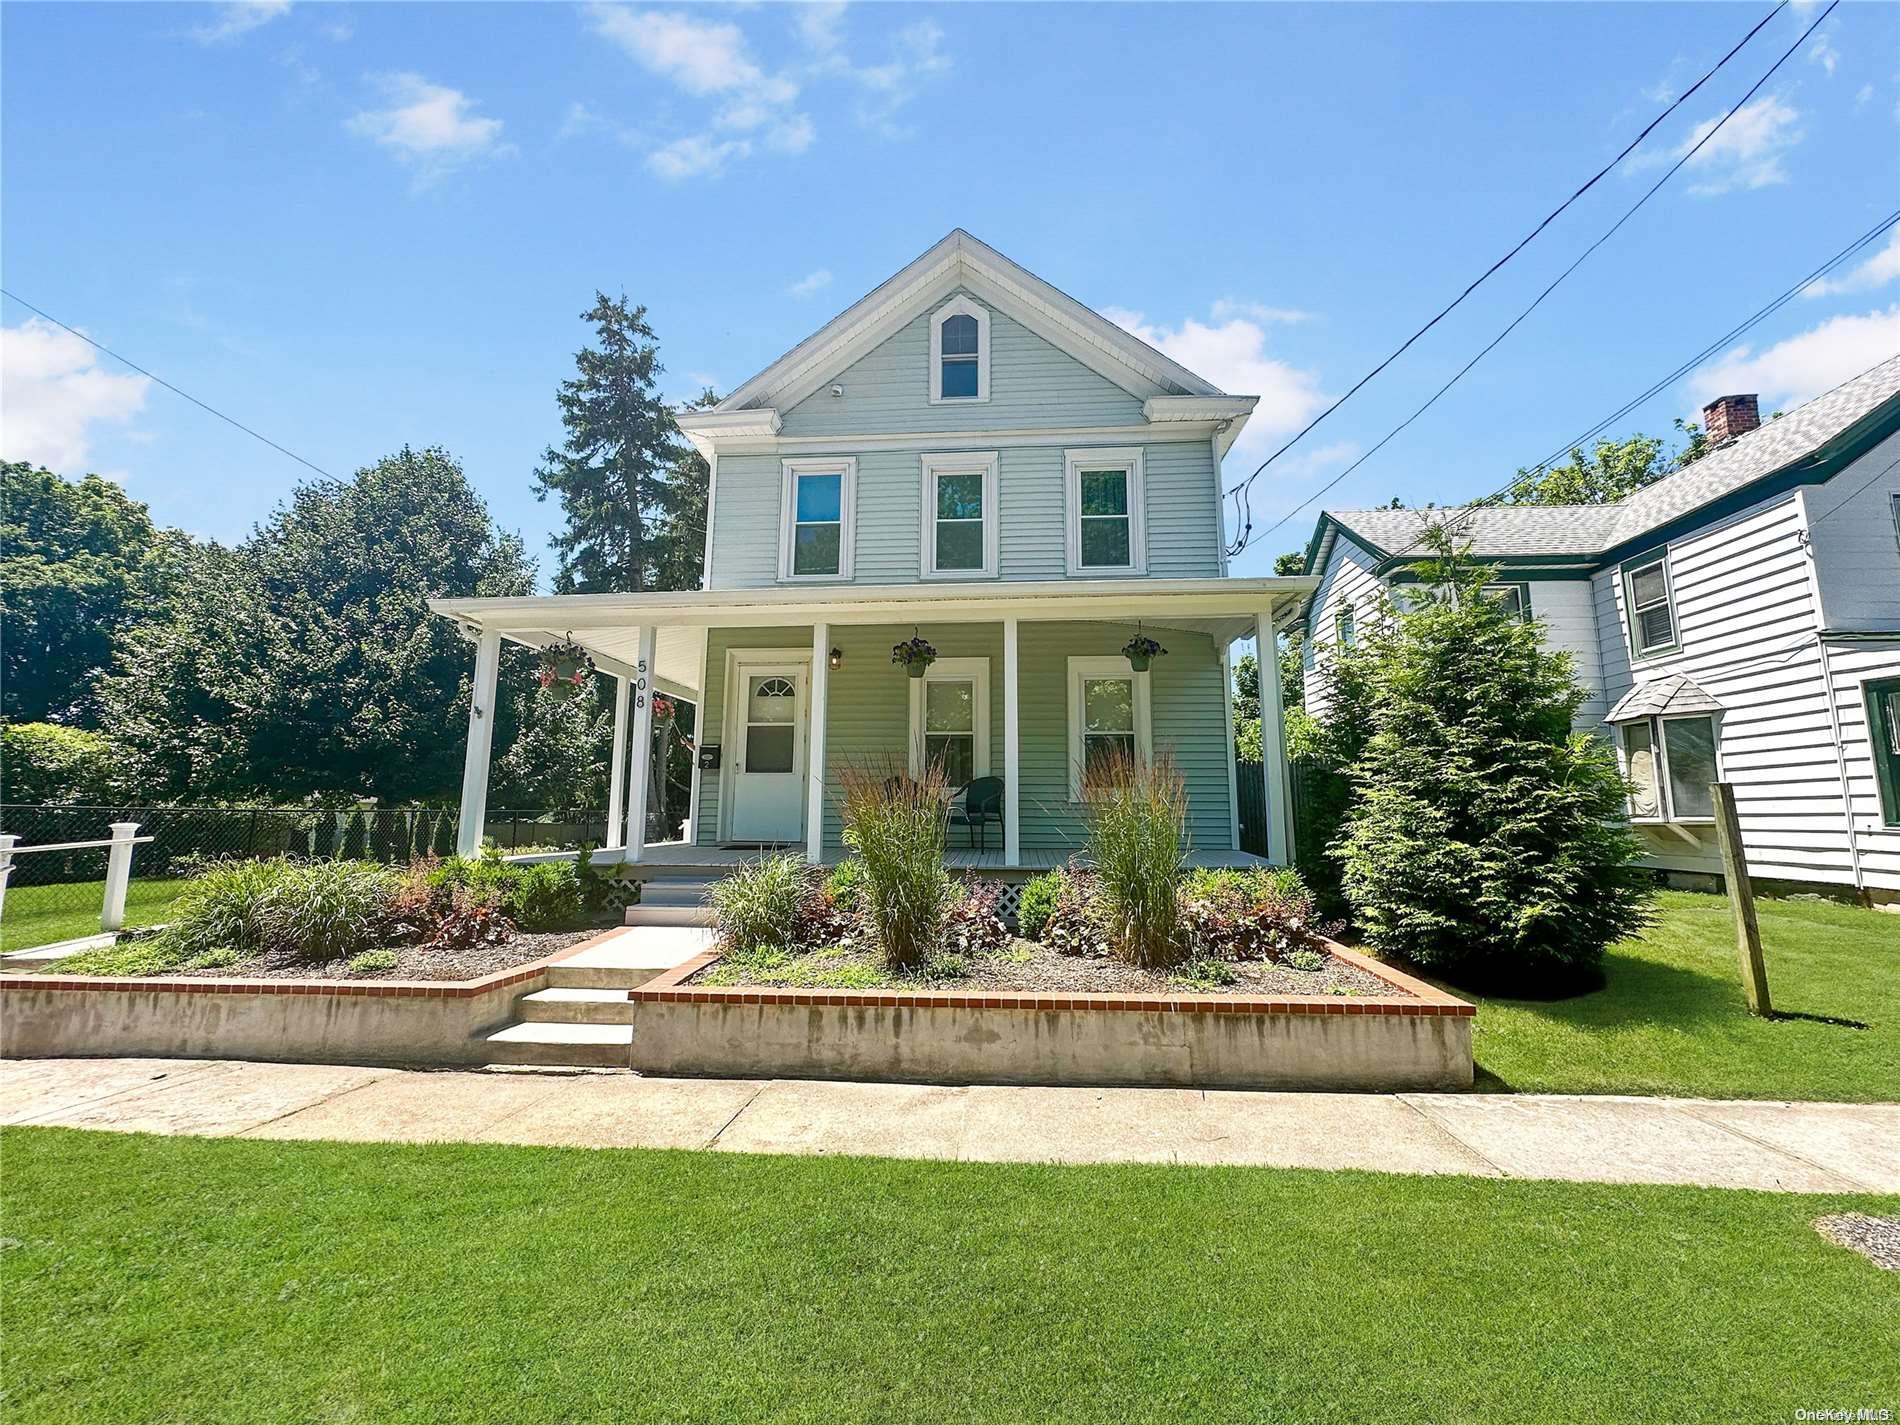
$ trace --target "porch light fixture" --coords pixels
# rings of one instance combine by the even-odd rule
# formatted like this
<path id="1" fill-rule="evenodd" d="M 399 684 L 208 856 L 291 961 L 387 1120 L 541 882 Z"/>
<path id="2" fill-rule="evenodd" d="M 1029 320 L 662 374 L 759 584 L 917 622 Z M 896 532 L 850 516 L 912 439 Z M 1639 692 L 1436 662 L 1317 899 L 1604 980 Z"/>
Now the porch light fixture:
<path id="1" fill-rule="evenodd" d="M 842 669 L 844 665 L 844 656 L 841 649 L 835 646 L 829 651 L 828 666 L 831 671 L 837 671 Z"/>

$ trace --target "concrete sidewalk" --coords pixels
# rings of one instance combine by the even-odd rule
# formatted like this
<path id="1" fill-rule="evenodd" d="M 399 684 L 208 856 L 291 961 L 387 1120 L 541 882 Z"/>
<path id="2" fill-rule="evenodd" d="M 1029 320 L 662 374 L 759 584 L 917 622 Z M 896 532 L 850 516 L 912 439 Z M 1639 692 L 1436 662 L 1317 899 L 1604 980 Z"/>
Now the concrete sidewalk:
<path id="1" fill-rule="evenodd" d="M 225 1061 L 72 1059 L 0 1061 L 0 1123 L 255 1138 L 407 1142 L 443 1141 L 1065 1163 L 1144 1162 L 1297 1167 L 1629 1183 L 1688 1184 L 1795 1192 L 1900 1192 L 1900 1105 L 1847 1105 L 1526 1095 L 1344 1094 L 983 1086 L 949 1087 L 824 1081 L 645 1078 L 622 1072 L 437 1071 Z"/>

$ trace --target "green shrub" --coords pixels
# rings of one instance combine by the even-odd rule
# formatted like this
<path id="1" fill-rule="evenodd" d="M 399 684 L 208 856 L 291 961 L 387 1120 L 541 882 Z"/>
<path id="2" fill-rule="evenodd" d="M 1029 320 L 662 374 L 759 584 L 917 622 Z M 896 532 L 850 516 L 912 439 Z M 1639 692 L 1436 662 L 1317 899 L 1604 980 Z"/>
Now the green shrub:
<path id="1" fill-rule="evenodd" d="M 718 916 L 720 941 L 727 954 L 741 956 L 798 945 L 805 903 L 812 891 L 812 870 L 802 858 L 793 854 L 776 854 L 748 860 L 713 883 L 709 893 L 710 904 Z"/>
<path id="2" fill-rule="evenodd" d="M 278 862 L 263 863 L 281 868 L 256 904 L 256 922 L 265 948 L 315 963 L 343 958 L 379 943 L 387 930 L 389 900 L 400 878 L 384 866 L 352 861 Z"/>
<path id="3" fill-rule="evenodd" d="M 528 932 L 560 929 L 579 923 L 585 916 L 584 892 L 578 869 L 573 862 L 538 863 L 507 868 L 513 873 L 507 880 L 503 907 L 520 928 Z"/>
<path id="4" fill-rule="evenodd" d="M 0 723 L 0 799 L 15 803 L 46 804 L 99 804 L 113 801 L 115 793 L 115 775 L 119 760 L 109 739 L 97 732 L 54 723 Z"/>
<path id="5" fill-rule="evenodd" d="M 1090 857 L 1100 889 L 1111 942 L 1118 955 L 1139 967 L 1168 968 L 1185 957 L 1186 948 L 1178 934 L 1177 885 L 1186 848 L 1187 802 L 1183 775 L 1165 752 L 1146 763 L 1121 750 L 1094 760 L 1085 772 L 1082 793 L 1088 825 Z"/>
<path id="6" fill-rule="evenodd" d="M 891 968 L 915 969 L 925 964 L 935 946 L 951 886 L 943 861 L 945 830 L 945 783 L 941 763 L 931 763 L 919 777 L 908 777 L 889 767 L 847 764 L 840 773 L 845 842 L 856 852 L 865 869 L 861 902 L 866 922 Z"/>
<path id="7" fill-rule="evenodd" d="M 398 952 L 392 949 L 383 948 L 364 951 L 350 957 L 346 965 L 352 973 L 363 974 L 383 973 L 395 969 L 399 961 Z"/>
<path id="8" fill-rule="evenodd" d="M 1439 537 L 1436 558 L 1421 569 L 1422 586 L 1439 591 L 1369 634 L 1372 735 L 1352 768 L 1353 804 L 1341 846 L 1344 887 L 1365 937 L 1376 948 L 1464 981 L 1545 990 L 1585 979 L 1599 963 L 1606 946 L 1644 924 L 1648 878 L 1632 864 L 1640 850 L 1625 818 L 1626 787 L 1607 742 L 1571 729 L 1588 695 L 1575 678 L 1570 655 L 1545 648 L 1538 630 L 1480 592 L 1489 571 L 1471 568 Z"/>
<path id="9" fill-rule="evenodd" d="M 1325 966 L 1327 957 L 1319 951 L 1311 949 L 1301 949 L 1291 952 L 1286 958 L 1286 964 L 1294 969 L 1309 972 L 1321 971 Z"/>
<path id="10" fill-rule="evenodd" d="M 1018 933 L 1026 939 L 1040 940 L 1045 926 L 1059 899 L 1063 882 L 1062 873 L 1052 871 L 1031 879 L 1024 884 L 1019 894 L 1017 918 Z"/>
<path id="11" fill-rule="evenodd" d="M 1287 868 L 1203 869 L 1191 872 L 1182 880 L 1179 896 L 1182 932 L 1191 952 L 1196 958 L 1230 960 L 1259 959 L 1283 960 L 1299 951 L 1317 949 L 1319 935 L 1313 898 L 1297 873 Z"/>
<path id="12" fill-rule="evenodd" d="M 847 858 L 832 869 L 825 881 L 825 892 L 839 909 L 848 912 L 861 910 L 862 894 L 865 883 L 864 863 L 856 858 Z"/>
<path id="13" fill-rule="evenodd" d="M 292 863 L 280 859 L 209 863 L 190 880 L 173 903 L 169 926 L 157 940 L 164 942 L 160 953 L 171 956 L 173 963 L 215 949 L 229 949 L 247 957 L 265 948 L 260 909 L 264 899 Z"/>
<path id="14" fill-rule="evenodd" d="M 939 934 L 939 962 L 950 958 L 963 959 L 991 954 L 1008 944 L 1010 936 L 1000 910 L 1000 890 L 993 884 L 965 884 L 954 887 L 944 909 Z M 933 969 L 933 975 L 943 976 Z"/>
<path id="15" fill-rule="evenodd" d="M 1040 937 L 1043 944 L 1060 954 L 1100 958 L 1111 952 L 1111 938 L 1106 924 L 1097 880 L 1092 876 L 1068 872 L 1059 872 L 1056 899 L 1045 920 Z"/>

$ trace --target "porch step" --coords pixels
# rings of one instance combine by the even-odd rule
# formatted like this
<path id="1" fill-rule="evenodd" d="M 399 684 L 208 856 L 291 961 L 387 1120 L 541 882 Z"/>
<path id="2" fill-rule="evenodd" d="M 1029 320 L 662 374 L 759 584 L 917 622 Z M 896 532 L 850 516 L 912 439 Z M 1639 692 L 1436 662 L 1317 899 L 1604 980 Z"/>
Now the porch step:
<path id="1" fill-rule="evenodd" d="M 710 930 L 694 926 L 657 926 L 649 924 L 616 932 L 600 943 L 548 965 L 545 975 L 550 988 L 624 990 L 639 986 L 710 948 L 713 940 Z"/>
<path id="2" fill-rule="evenodd" d="M 639 904 L 645 906 L 680 906 L 697 908 L 704 905 L 706 896 L 712 882 L 706 879 L 668 878 L 656 878 L 642 883 Z"/>
<path id="3" fill-rule="evenodd" d="M 717 924 L 716 914 L 709 908 L 698 904 L 653 904 L 644 902 L 626 908 L 625 924 L 629 926 L 672 927 L 711 927 Z"/>
<path id="4" fill-rule="evenodd" d="M 628 1067 L 631 1058 L 632 1024 L 552 1023 L 522 1021 L 507 1026 L 485 1037 L 487 1056 L 490 1063 L 568 1067 Z"/>
<path id="5" fill-rule="evenodd" d="M 624 1024 L 632 1022 L 633 1008 L 627 989 L 613 988 L 563 987 L 546 988 L 523 996 L 517 1002 L 516 1011 L 522 1021 L 527 1023 Z"/>

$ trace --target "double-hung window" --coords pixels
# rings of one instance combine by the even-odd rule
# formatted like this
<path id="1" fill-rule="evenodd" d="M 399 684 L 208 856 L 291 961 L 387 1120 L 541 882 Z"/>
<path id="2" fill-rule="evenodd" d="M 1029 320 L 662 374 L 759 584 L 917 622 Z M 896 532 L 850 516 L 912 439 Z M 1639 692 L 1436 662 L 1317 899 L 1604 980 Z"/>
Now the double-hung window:
<path id="1" fill-rule="evenodd" d="M 990 374 L 989 348 L 989 312 L 961 295 L 939 307 L 931 316 L 930 402 L 934 404 L 988 401 Z"/>
<path id="2" fill-rule="evenodd" d="M 1718 780 L 1717 733 L 1714 717 L 1705 713 L 1688 716 L 1649 717 L 1620 725 L 1625 775 L 1631 786 L 1629 810 L 1632 820 L 1654 822 L 1703 822 L 1713 820 L 1714 812 L 1710 784 Z"/>
<path id="3" fill-rule="evenodd" d="M 1660 553 L 1637 563 L 1625 565 L 1623 569 L 1625 611 L 1629 629 L 1632 656 L 1639 659 L 1677 649 L 1679 640 L 1666 555 Z"/>
<path id="4" fill-rule="evenodd" d="M 1069 659 L 1069 749 L 1071 800 L 1080 800 L 1087 769 L 1119 756 L 1145 762 L 1153 757 L 1149 675 L 1132 673 L 1126 657 L 1073 657 Z"/>
<path id="5" fill-rule="evenodd" d="M 922 459 L 922 575 L 927 578 L 988 578 L 997 574 L 997 483 L 998 455 L 994 452 L 924 455 Z"/>
<path id="6" fill-rule="evenodd" d="M 990 775 L 990 711 L 989 660 L 985 658 L 938 658 L 921 678 L 910 680 L 910 727 L 909 760 L 912 776 L 921 775 L 927 764 L 941 764 L 948 786 L 959 789 L 977 778 Z"/>
<path id="7" fill-rule="evenodd" d="M 1867 711 L 1869 737 L 1884 825 L 1900 828 L 1900 678 L 1869 680 L 1863 687 Z"/>
<path id="8" fill-rule="evenodd" d="M 780 578 L 801 580 L 850 579 L 853 561 L 856 461 L 848 459 L 797 459 L 784 461 L 780 551 Z"/>
<path id="9" fill-rule="evenodd" d="M 1069 450 L 1065 456 L 1065 495 L 1067 510 L 1067 556 L 1070 575 L 1145 574 L 1146 560 L 1144 517 L 1144 463 L 1141 448 L 1126 448 Z"/>

